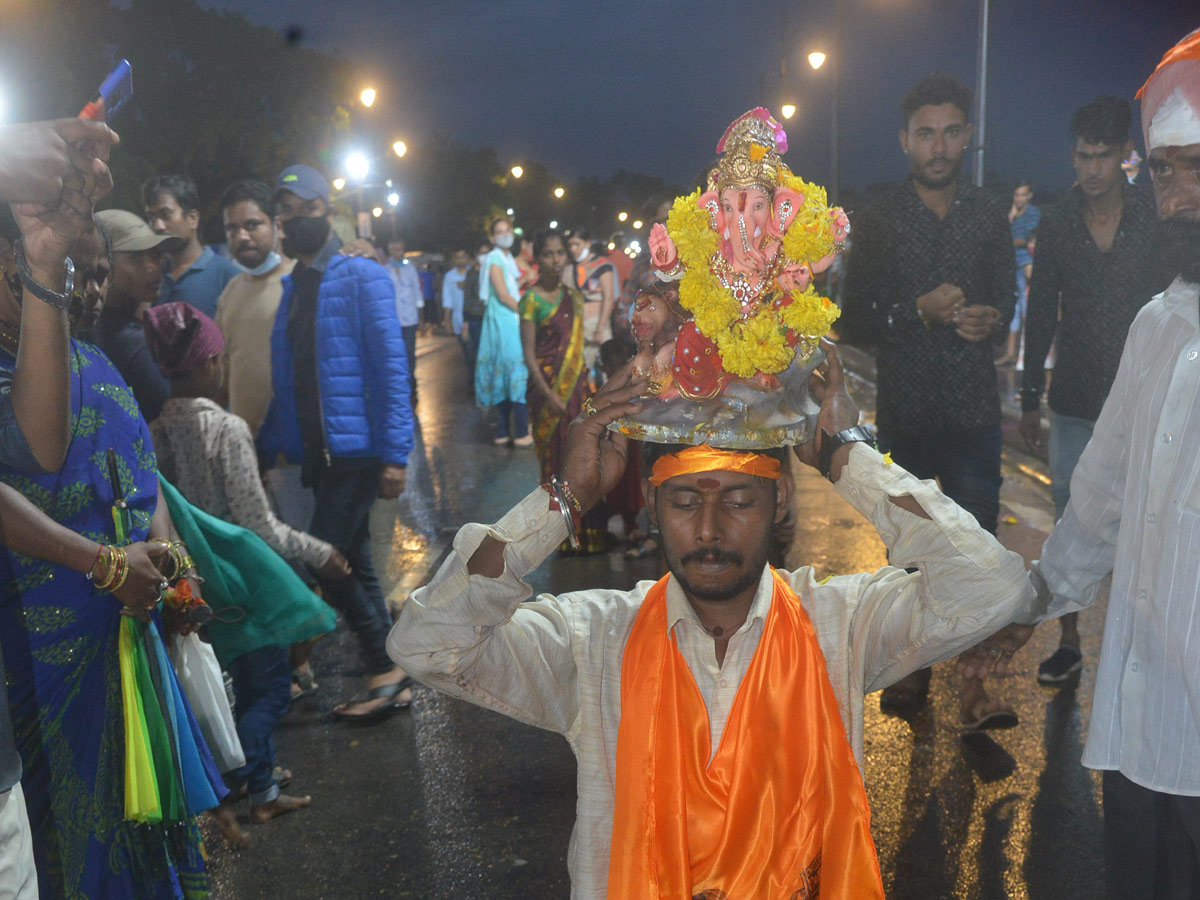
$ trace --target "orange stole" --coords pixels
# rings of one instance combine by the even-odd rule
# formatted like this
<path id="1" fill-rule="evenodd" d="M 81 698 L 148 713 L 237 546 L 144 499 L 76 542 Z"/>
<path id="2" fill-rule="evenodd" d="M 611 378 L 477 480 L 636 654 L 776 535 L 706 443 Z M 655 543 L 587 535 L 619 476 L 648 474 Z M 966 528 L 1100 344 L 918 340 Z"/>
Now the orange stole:
<path id="1" fill-rule="evenodd" d="M 667 626 L 666 576 L 649 590 L 624 650 L 621 683 L 622 712 L 618 731 L 615 806 L 607 894 L 609 900 L 686 900 L 694 897 L 727 900 L 857 900 L 883 897 L 882 881 L 869 828 L 869 808 L 862 780 L 847 738 L 813 626 L 791 588 L 773 571 L 774 591 L 762 638 L 737 694 L 717 752 L 710 763 L 710 729 L 704 700 Z"/>

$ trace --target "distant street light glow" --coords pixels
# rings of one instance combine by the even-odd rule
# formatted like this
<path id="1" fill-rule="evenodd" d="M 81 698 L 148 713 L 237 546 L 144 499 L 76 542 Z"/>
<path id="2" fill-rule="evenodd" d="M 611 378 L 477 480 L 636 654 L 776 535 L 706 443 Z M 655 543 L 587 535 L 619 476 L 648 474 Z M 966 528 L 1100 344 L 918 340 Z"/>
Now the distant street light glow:
<path id="1" fill-rule="evenodd" d="M 397 140 L 392 145 L 392 149 L 397 157 L 404 157 L 408 150 L 406 143 L 402 140 Z"/>
<path id="2" fill-rule="evenodd" d="M 345 159 L 345 166 L 349 179 L 358 182 L 365 180 L 369 174 L 370 170 L 370 160 L 366 155 L 360 152 L 353 152 Z"/>
<path id="3" fill-rule="evenodd" d="M 563 187 L 559 186 L 554 189 L 553 193 L 556 198 L 560 199 L 564 196 L 565 192 Z"/>
<path id="4" fill-rule="evenodd" d="M 556 229 L 558 226 L 558 221 L 556 220 L 551 220 L 548 226 L 552 229 Z"/>
<path id="5" fill-rule="evenodd" d="M 524 172 L 523 168 L 519 165 L 516 165 L 511 168 L 510 172 L 514 178 L 519 179 L 523 176 Z"/>
<path id="6" fill-rule="evenodd" d="M 507 208 L 506 211 L 506 215 L 511 216 L 515 213 L 514 212 L 513 208 Z"/>
<path id="7" fill-rule="evenodd" d="M 796 114 L 796 106 L 793 104 L 784 104 L 781 108 L 781 113 L 785 120 L 790 119 Z"/>
<path id="8" fill-rule="evenodd" d="M 360 100 L 363 106 L 370 108 L 375 102 L 377 94 L 376 89 L 367 87 L 360 93 Z"/>
<path id="9" fill-rule="evenodd" d="M 610 252 L 614 250 L 616 246 L 614 242 L 610 242 L 607 244 L 607 248 Z"/>
<path id="10" fill-rule="evenodd" d="M 337 191 L 341 191 L 346 187 L 346 181 L 343 177 L 339 177 L 334 179 L 332 183 L 332 187 Z"/>
<path id="11" fill-rule="evenodd" d="M 628 218 L 628 213 L 622 210 L 617 217 L 619 222 L 625 222 Z"/>
<path id="12" fill-rule="evenodd" d="M 819 51 L 815 51 L 810 53 L 809 53 L 807 58 L 810 65 L 814 70 L 819 69 L 827 59 L 826 54 Z"/>
<path id="13" fill-rule="evenodd" d="M 372 215 L 376 218 L 381 217 L 383 213 L 383 209 L 380 207 L 374 207 L 372 210 Z"/>
<path id="14" fill-rule="evenodd" d="M 636 230 L 640 230 L 643 226 L 643 220 L 637 219 L 632 223 L 632 227 Z"/>
<path id="15" fill-rule="evenodd" d="M 396 191 L 388 194 L 387 198 L 387 203 L 392 207 L 397 207 L 400 202 L 400 196 Z"/>

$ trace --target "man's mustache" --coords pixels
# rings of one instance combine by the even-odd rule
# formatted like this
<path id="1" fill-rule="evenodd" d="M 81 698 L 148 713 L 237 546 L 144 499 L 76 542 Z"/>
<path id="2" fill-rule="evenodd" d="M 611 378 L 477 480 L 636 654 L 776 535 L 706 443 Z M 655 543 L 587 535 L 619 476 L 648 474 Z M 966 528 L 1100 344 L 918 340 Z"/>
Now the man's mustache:
<path id="1" fill-rule="evenodd" d="M 696 549 L 684 555 L 681 559 L 681 564 L 686 565 L 692 563 L 729 563 L 735 565 L 741 565 L 745 558 L 739 553 L 718 547 Z"/>

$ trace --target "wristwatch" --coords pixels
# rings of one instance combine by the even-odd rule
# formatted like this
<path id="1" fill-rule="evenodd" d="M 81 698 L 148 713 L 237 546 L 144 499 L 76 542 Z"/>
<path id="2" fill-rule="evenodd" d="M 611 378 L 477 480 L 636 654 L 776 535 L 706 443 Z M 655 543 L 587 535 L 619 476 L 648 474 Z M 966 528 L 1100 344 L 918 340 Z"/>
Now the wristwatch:
<path id="1" fill-rule="evenodd" d="M 74 286 L 74 266 L 72 260 L 68 257 L 65 262 L 65 281 L 63 293 L 56 292 L 40 284 L 34 279 L 26 258 L 23 239 L 18 239 L 14 245 L 14 254 L 19 276 L 25 288 L 37 298 L 60 310 L 68 310 Z"/>
<path id="2" fill-rule="evenodd" d="M 823 436 L 818 457 L 818 470 L 823 477 L 830 478 L 833 457 L 838 448 L 846 444 L 857 442 L 865 442 L 874 447 L 876 438 L 874 430 L 868 426 L 862 425 L 857 425 L 832 435 L 822 432 Z"/>

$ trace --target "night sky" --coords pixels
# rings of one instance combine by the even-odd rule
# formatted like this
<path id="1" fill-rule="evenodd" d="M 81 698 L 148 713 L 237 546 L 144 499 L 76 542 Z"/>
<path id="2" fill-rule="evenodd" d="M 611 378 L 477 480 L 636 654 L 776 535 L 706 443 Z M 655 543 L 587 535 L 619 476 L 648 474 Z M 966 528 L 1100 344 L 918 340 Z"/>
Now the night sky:
<path id="1" fill-rule="evenodd" d="M 381 95 L 370 115 L 394 121 L 396 135 L 414 143 L 435 129 L 471 145 L 494 145 L 506 163 L 534 157 L 563 177 L 606 176 L 622 168 L 689 183 L 712 156 L 717 138 L 732 118 L 760 103 L 777 112 L 782 101 L 780 57 L 787 52 L 787 92 L 800 109 L 787 126 L 792 145 L 785 159 L 801 176 L 824 183 L 829 174 L 830 63 L 814 73 L 805 60 L 810 49 L 829 50 L 834 0 L 784 3 L 737 0 L 429 0 L 418 2 L 399 0 L 291 0 L 200 0 L 204 6 L 240 11 L 254 22 L 280 30 L 293 25 L 304 29 L 304 45 L 349 59 Z M 1036 186 L 1058 190 L 1070 185 L 1067 127 L 1072 110 L 1101 92 L 1132 97 L 1169 46 L 1200 23 L 1200 0 L 992 0 L 987 123 L 988 178 L 1028 175 Z M 857 188 L 902 177 L 906 166 L 897 141 L 900 96 L 921 76 L 943 69 L 975 86 L 980 0 L 843 0 L 843 52 L 841 84 L 841 184 Z M 1134 105 L 1135 142 L 1142 150 L 1138 110 Z"/>

